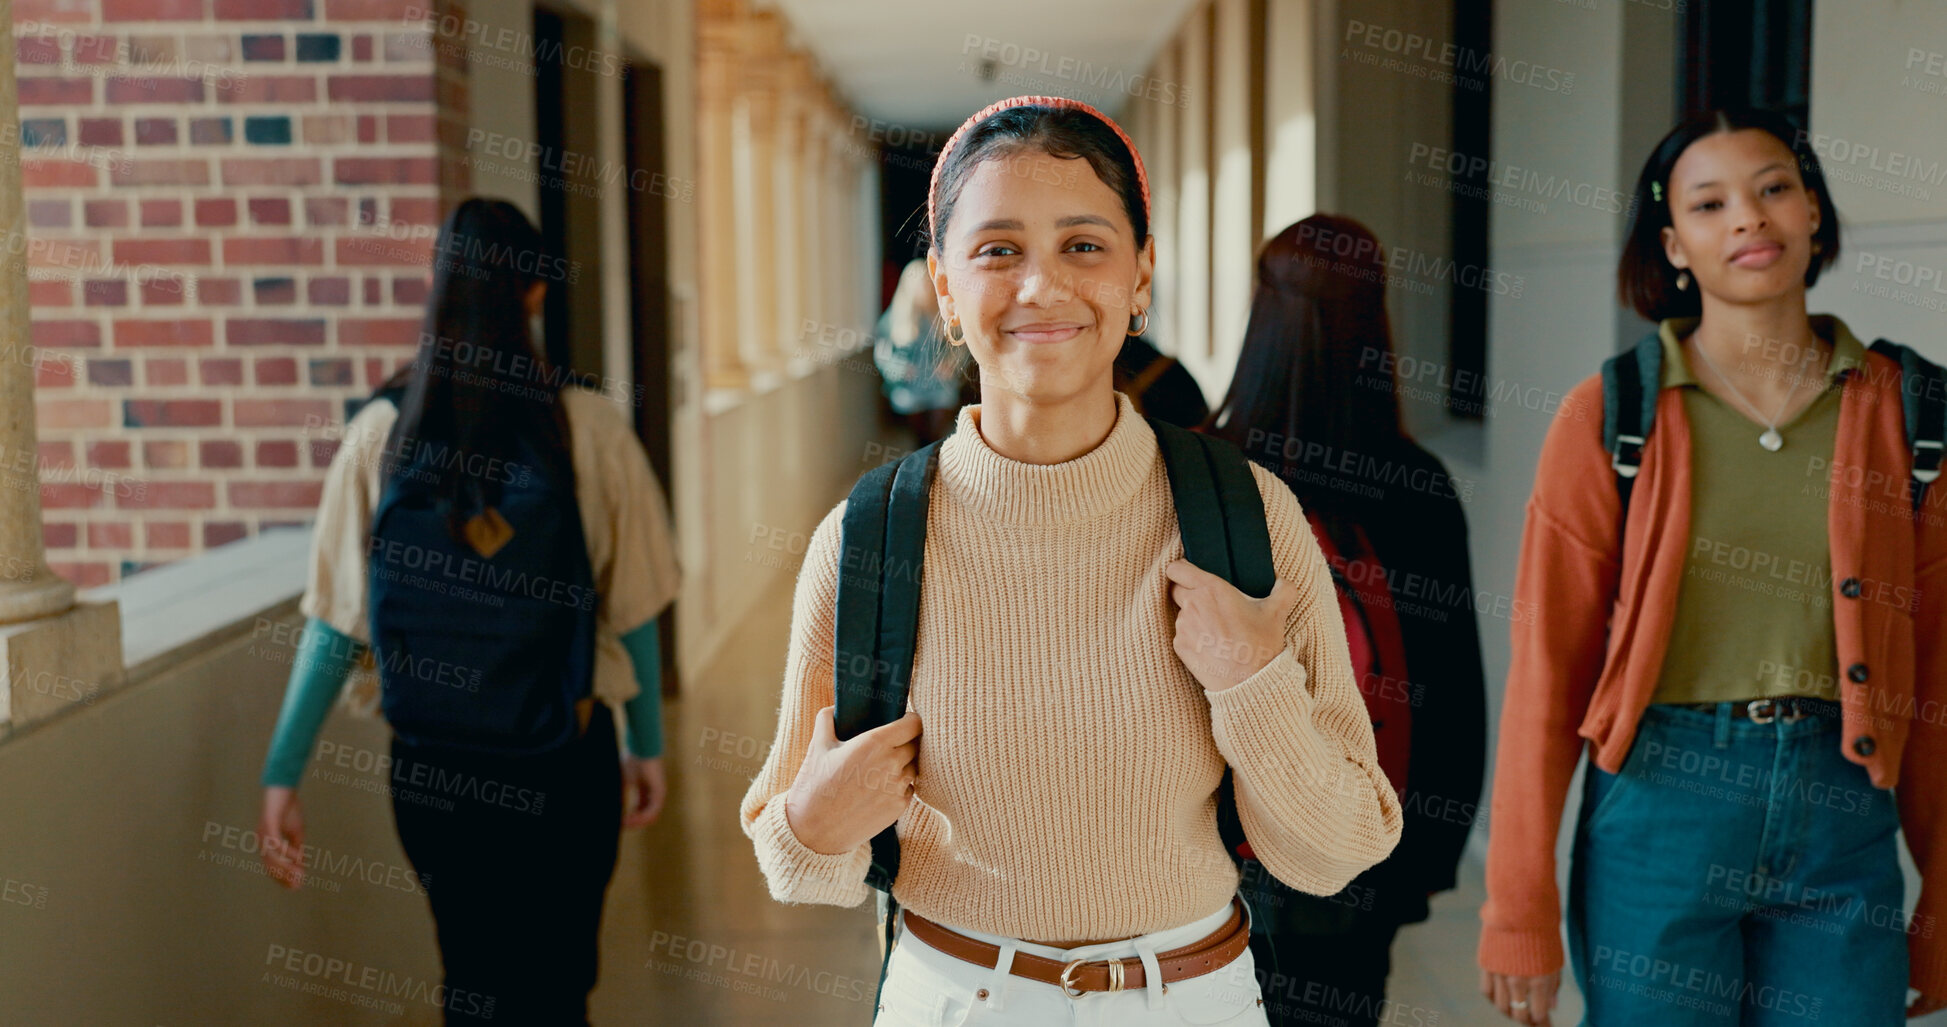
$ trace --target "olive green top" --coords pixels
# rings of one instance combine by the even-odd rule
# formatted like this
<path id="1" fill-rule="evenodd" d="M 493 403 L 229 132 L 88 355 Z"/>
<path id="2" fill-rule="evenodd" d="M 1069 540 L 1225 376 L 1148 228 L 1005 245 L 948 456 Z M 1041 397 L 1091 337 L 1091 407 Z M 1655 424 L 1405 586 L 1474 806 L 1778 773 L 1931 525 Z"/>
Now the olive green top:
<path id="1" fill-rule="evenodd" d="M 1774 453 L 1759 445 L 1765 427 L 1742 406 L 1704 391 L 1700 380 L 1715 373 L 1708 367 L 1690 368 L 1679 342 L 1696 328 L 1697 318 L 1664 320 L 1659 328 L 1663 346 L 1662 388 L 1680 388 L 1691 437 L 1691 539 L 1670 637 L 1653 703 L 1723 702 L 1785 695 L 1838 696 L 1825 474 L 1833 454 L 1840 407 L 1840 374 L 1865 362 L 1866 350 L 1839 318 L 1820 315 L 1810 318 L 1816 335 L 1835 346 L 1820 396 L 1791 422 L 1778 426 L 1785 443 Z M 1759 353 L 1754 342 L 1750 359 L 1777 359 L 1777 354 Z"/>

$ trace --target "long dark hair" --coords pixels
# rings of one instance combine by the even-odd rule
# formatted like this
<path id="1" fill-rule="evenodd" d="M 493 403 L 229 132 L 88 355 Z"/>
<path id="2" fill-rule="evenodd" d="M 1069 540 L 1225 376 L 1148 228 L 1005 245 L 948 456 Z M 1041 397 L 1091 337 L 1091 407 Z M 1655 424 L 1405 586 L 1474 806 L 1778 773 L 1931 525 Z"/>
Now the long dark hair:
<path id="1" fill-rule="evenodd" d="M 428 483 L 446 513 L 448 532 L 462 540 L 462 526 L 474 514 L 496 502 L 511 470 L 531 460 L 540 465 L 521 472 L 547 475 L 571 490 L 574 476 L 569 451 L 569 430 L 558 394 L 562 381 L 530 337 L 525 297 L 532 284 L 560 278 L 565 261 L 548 251 L 543 238 L 520 210 L 506 201 L 470 198 L 456 205 L 442 224 L 432 256 L 433 275 L 415 360 L 392 377 L 386 387 L 403 387 L 398 416 L 385 448 L 384 475 L 388 480 L 410 465 Z M 413 464 L 421 455 L 435 458 Z"/>
<path id="2" fill-rule="evenodd" d="M 1403 434 L 1393 368 L 1390 328 L 1385 306 L 1385 263 L 1378 241 L 1365 226 L 1349 218 L 1319 213 L 1287 227 L 1263 246 L 1257 261 L 1255 290 L 1248 326 L 1227 395 L 1205 428 L 1241 447 L 1250 458 L 1281 476 L 1307 510 L 1317 513 L 1340 552 L 1353 552 L 1353 525 L 1371 514 L 1379 489 L 1345 470 L 1392 459 Z"/>
<path id="3" fill-rule="evenodd" d="M 1677 289 L 1678 269 L 1669 263 L 1661 238 L 1661 229 L 1671 226 L 1669 176 L 1675 164 L 1689 146 L 1705 136 L 1751 129 L 1763 131 L 1778 139 L 1793 154 L 1806 189 L 1818 197 L 1822 220 L 1814 235 L 1816 251 L 1803 279 L 1808 288 L 1816 283 L 1822 271 L 1837 260 L 1840 248 L 1840 220 L 1809 133 L 1784 113 L 1758 109 L 1724 109 L 1696 115 L 1675 127 L 1652 151 L 1637 179 L 1625 245 L 1617 269 L 1619 301 L 1652 322 L 1675 317 L 1693 317 L 1701 315 L 1700 289 Z"/>

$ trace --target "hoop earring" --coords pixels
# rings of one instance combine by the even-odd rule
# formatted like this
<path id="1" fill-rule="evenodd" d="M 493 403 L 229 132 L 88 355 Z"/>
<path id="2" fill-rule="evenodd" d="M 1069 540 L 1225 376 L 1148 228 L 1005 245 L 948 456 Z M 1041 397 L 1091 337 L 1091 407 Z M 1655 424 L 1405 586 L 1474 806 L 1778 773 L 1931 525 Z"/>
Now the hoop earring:
<path id="1" fill-rule="evenodd" d="M 1130 336 L 1139 336 L 1146 330 L 1149 320 L 1149 316 L 1146 310 L 1139 310 L 1135 316 L 1131 316 L 1126 334 Z"/>
<path id="2" fill-rule="evenodd" d="M 1687 290 L 1690 281 L 1690 277 L 1687 271 L 1680 271 L 1675 283 L 1678 290 Z"/>
<path id="3" fill-rule="evenodd" d="M 959 322 L 956 320 L 949 323 L 948 333 L 951 339 L 955 342 L 963 341 L 963 330 Z"/>
<path id="4" fill-rule="evenodd" d="M 1811 252 L 1815 255 L 1821 254 L 1823 247 L 1821 242 L 1815 239 L 1814 239 L 1811 245 Z"/>

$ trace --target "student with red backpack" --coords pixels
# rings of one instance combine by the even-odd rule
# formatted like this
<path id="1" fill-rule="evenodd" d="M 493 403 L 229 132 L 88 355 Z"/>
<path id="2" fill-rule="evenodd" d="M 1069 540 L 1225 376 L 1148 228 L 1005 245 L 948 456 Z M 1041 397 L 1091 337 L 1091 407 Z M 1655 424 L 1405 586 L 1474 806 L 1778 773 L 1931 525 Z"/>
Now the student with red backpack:
<path id="1" fill-rule="evenodd" d="M 1386 298 L 1387 263 L 1379 243 L 1365 226 L 1349 218 L 1319 213 L 1287 227 L 1260 249 L 1251 315 L 1228 394 L 1210 429 L 1285 481 L 1297 497 L 1333 572 L 1357 680 L 1374 731 L 1379 762 L 1405 810 L 1403 837 L 1391 855 L 1331 897 L 1285 891 L 1252 859 L 1244 864 L 1247 891 L 1261 895 L 1253 941 L 1271 1023 L 1353 1027 L 1400 1022 L 1385 998 L 1391 947 L 1400 927 L 1427 919 L 1429 896 L 1452 887 L 1479 801 L 1485 753 L 1485 691 L 1461 484 L 1402 427 Z"/>
<path id="2" fill-rule="evenodd" d="M 879 887 L 898 934 L 877 1000 L 877 1024 L 1065 1024 L 1265 1023 L 1235 866 L 1219 832 L 1219 805 L 1233 805 L 1257 857 L 1283 881 L 1329 895 L 1389 853 L 1400 832 L 1401 808 L 1378 765 L 1327 567 L 1288 488 L 1226 444 L 1141 418 L 1111 382 L 1122 339 L 1145 328 L 1155 254 L 1143 166 L 1125 134 L 1097 110 L 1066 98 L 1014 97 L 976 113 L 942 148 L 929 195 L 932 275 L 950 340 L 968 346 L 981 371 L 981 398 L 945 440 L 867 475 L 816 530 L 799 577 L 777 738 L 739 813 L 775 899 L 856 906 Z"/>
<path id="3" fill-rule="evenodd" d="M 1722 110 L 1681 123 L 1655 147 L 1640 173 L 1618 277 L 1622 300 L 1660 327 L 1569 393 L 1545 439 L 1528 512 L 1515 598 L 1535 615 L 1517 619 L 1498 744 L 1480 956 L 1482 994 L 1517 1023 L 1548 1024 L 1564 956 L 1554 854 L 1568 783 L 1586 743 L 1589 756 L 1569 875 L 1568 952 L 1592 1023 L 1602 1027 L 1817 1023 L 1882 1027 L 1947 1005 L 1947 938 L 1935 926 L 1947 908 L 1947 617 L 1947 497 L 1938 482 L 1947 404 L 1940 368 L 1889 342 L 1867 349 L 1839 318 L 1807 314 L 1807 290 L 1839 255 L 1839 219 L 1808 134 L 1784 115 Z M 1903 833 L 1921 876 L 1918 906 L 1906 913 L 1896 839 Z"/>
<path id="4" fill-rule="evenodd" d="M 384 775 L 400 839 L 432 907 L 444 969 L 445 1023 L 586 1024 L 586 997 L 597 977 L 597 931 L 622 827 L 653 823 L 664 803 L 658 619 L 679 583 L 662 493 L 628 422 L 601 396 L 573 385 L 540 354 L 528 328 L 550 282 L 566 270 L 517 207 L 475 197 L 459 204 L 440 227 L 418 358 L 377 392 L 348 424 L 328 472 L 313 535 L 310 576 L 299 610 L 308 618 L 263 772 L 262 844 L 268 872 L 286 887 L 298 887 L 307 869 L 298 785 L 322 720 L 357 662 L 373 665 L 393 738 Z M 617 715 L 627 726 L 628 756 L 618 754 Z"/>

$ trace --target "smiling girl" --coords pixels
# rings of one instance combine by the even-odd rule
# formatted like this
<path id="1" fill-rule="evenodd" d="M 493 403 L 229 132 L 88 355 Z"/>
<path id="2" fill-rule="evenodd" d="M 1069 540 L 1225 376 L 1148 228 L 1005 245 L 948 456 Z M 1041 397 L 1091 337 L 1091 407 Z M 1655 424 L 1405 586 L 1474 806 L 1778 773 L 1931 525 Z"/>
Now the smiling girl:
<path id="1" fill-rule="evenodd" d="M 1095 109 L 1064 99 L 1023 96 L 978 112 L 945 146 L 933 173 L 929 266 L 949 340 L 968 347 L 980 370 L 981 403 L 961 409 L 957 430 L 943 442 L 931 494 L 909 712 L 905 718 L 838 743 L 833 730 L 833 637 L 843 503 L 818 526 L 800 573 L 777 738 L 740 811 L 774 898 L 852 906 L 866 899 L 871 837 L 896 821 L 902 856 L 892 894 L 907 911 L 878 1010 L 878 1024 L 1199 1024 L 1265 1024 L 1235 868 L 1217 834 L 1216 794 L 1226 766 L 1233 772 L 1243 826 L 1258 857 L 1280 880 L 1330 895 L 1393 849 L 1402 811 L 1375 759 L 1373 735 L 1353 676 L 1330 574 L 1293 495 L 1272 473 L 1252 467 L 1265 509 L 1278 585 L 1260 601 L 1186 562 L 1155 433 L 1111 383 L 1122 339 L 1145 328 L 1155 256 L 1145 171 L 1124 133 Z M 1107 984 L 1069 992 L 1037 969 L 1050 964 Z"/>
<path id="2" fill-rule="evenodd" d="M 1570 877 L 1568 948 L 1591 1022 L 1600 1026 L 1818 1023 L 1882 1026 L 1940 1008 L 1947 993 L 1947 948 L 1935 927 L 1947 885 L 1947 725 L 1937 716 L 1947 685 L 1941 599 L 1947 587 L 1947 489 L 1933 488 L 1916 514 L 1902 487 L 1887 496 L 1860 483 L 1909 481 L 1900 364 L 1863 346 L 1839 318 L 1807 314 L 1807 290 L 1839 254 L 1838 221 L 1817 159 L 1790 120 L 1764 112 L 1720 112 L 1680 125 L 1653 151 L 1637 182 L 1635 216 L 1618 270 L 1622 299 L 1661 328 L 1637 353 L 1661 370 L 1646 386 L 1656 408 L 1625 508 L 1603 435 L 1603 382 L 1593 377 L 1573 390 L 1547 434 L 1529 508 L 1516 593 L 1538 615 L 1516 623 L 1497 757 L 1480 959 L 1482 994 L 1518 1023 L 1548 1024 L 1563 961 L 1554 855 L 1564 799 L 1585 739 L 1591 746 Z M 1903 830 L 1925 883 L 1914 915 L 1906 915 L 1896 838 Z"/>

